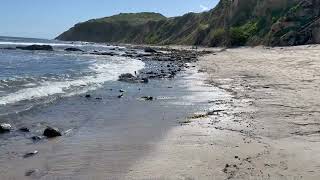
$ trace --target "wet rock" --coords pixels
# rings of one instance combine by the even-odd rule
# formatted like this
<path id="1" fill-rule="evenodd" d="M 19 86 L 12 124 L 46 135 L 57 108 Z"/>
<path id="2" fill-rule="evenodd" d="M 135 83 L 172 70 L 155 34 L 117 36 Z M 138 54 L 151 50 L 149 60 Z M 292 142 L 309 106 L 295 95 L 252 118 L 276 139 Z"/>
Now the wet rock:
<path id="1" fill-rule="evenodd" d="M 157 51 L 149 47 L 146 47 L 144 50 L 145 52 L 150 53 L 156 53 Z"/>
<path id="2" fill-rule="evenodd" d="M 30 138 L 34 141 L 38 141 L 42 140 L 42 137 L 40 136 L 33 136 Z"/>
<path id="3" fill-rule="evenodd" d="M 129 73 L 125 73 L 127 74 L 123 74 L 119 76 L 118 81 L 120 81 L 132 83 L 137 83 L 141 81 L 142 80 L 133 75 Z"/>
<path id="4" fill-rule="evenodd" d="M 95 55 L 100 55 L 113 56 L 117 55 L 117 53 L 111 52 L 102 52 L 94 51 L 93 53 L 89 53 Z"/>
<path id="5" fill-rule="evenodd" d="M 0 126 L 0 133 L 6 133 L 11 131 L 12 130 L 12 126 L 9 124 L 5 123 L 1 123 Z"/>
<path id="6" fill-rule="evenodd" d="M 121 74 L 119 77 L 119 81 L 130 81 L 135 79 L 136 77 L 130 73 L 124 73 L 126 74 Z"/>
<path id="7" fill-rule="evenodd" d="M 83 50 L 76 48 L 66 48 L 65 51 L 72 52 L 78 52 L 76 51 L 81 52 L 85 52 Z"/>
<path id="8" fill-rule="evenodd" d="M 122 93 L 116 97 L 121 98 L 125 95 Z"/>
<path id="9" fill-rule="evenodd" d="M 231 166 L 228 164 L 226 164 L 223 170 L 224 173 L 227 173 L 228 172 L 228 168 Z"/>
<path id="10" fill-rule="evenodd" d="M 53 47 L 49 45 L 31 45 L 29 46 L 20 46 L 16 47 L 17 49 L 26 50 L 33 50 L 31 51 L 38 50 L 53 51 Z"/>
<path id="11" fill-rule="evenodd" d="M 173 61 L 176 59 L 169 57 L 159 57 L 155 60 L 160 61 Z"/>
<path id="12" fill-rule="evenodd" d="M 140 98 L 144 100 L 147 101 L 153 101 L 155 99 L 151 96 L 144 96 Z"/>
<path id="13" fill-rule="evenodd" d="M 141 82 L 144 83 L 149 83 L 149 79 L 147 78 L 141 78 Z"/>
<path id="14" fill-rule="evenodd" d="M 25 176 L 31 176 L 40 172 L 38 169 L 31 169 L 33 170 L 29 170 L 25 172 Z"/>
<path id="15" fill-rule="evenodd" d="M 60 136 L 62 136 L 61 132 L 56 128 L 48 127 L 44 130 L 44 133 L 42 134 L 48 138 L 52 138 Z"/>
<path id="16" fill-rule="evenodd" d="M 30 130 L 26 127 L 22 127 L 18 129 L 20 130 L 18 131 L 25 132 L 30 132 Z"/>
<path id="17" fill-rule="evenodd" d="M 85 97 L 87 98 L 91 98 L 91 95 L 90 94 L 86 94 Z"/>
<path id="18" fill-rule="evenodd" d="M 120 89 L 120 90 L 118 91 L 122 93 L 126 91 L 122 89 Z"/>
<path id="19" fill-rule="evenodd" d="M 39 151 L 34 151 L 32 152 L 27 153 L 22 157 L 24 158 L 28 158 L 33 156 L 39 153 L 37 152 Z"/>
<path id="20" fill-rule="evenodd" d="M 223 110 L 213 110 L 208 112 L 207 111 L 207 115 L 211 116 L 214 115 L 218 115 L 219 113 L 225 111 Z"/>

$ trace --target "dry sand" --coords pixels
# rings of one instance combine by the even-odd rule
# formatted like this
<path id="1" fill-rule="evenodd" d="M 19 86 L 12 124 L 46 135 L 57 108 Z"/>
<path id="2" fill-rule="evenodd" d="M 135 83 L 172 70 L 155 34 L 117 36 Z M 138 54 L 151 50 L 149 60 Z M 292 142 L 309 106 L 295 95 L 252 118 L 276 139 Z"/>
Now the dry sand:
<path id="1" fill-rule="evenodd" d="M 153 152 L 139 160 L 131 169 L 124 179 L 211 179 L 215 180 L 226 179 L 236 179 L 251 180 L 270 179 L 275 180 L 282 179 L 293 180 L 300 179 L 307 180 L 312 179 L 316 180 L 320 179 L 320 52 L 320 46 L 301 46 L 286 48 L 266 48 L 265 47 L 230 49 L 203 57 L 197 64 L 200 71 L 207 73 L 205 82 L 213 87 L 218 87 L 226 94 L 209 100 L 213 109 L 221 109 L 225 111 L 198 118 L 190 118 L 191 122 L 172 129 L 155 147 Z"/>

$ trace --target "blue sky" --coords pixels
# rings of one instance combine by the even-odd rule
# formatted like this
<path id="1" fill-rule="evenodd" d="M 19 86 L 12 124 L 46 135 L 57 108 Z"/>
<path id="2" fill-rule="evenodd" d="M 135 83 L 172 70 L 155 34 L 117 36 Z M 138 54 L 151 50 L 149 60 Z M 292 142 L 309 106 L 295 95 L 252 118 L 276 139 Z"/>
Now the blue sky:
<path id="1" fill-rule="evenodd" d="M 52 39 L 62 32 L 68 29 L 78 22 L 82 22 L 89 19 L 103 17 L 113 15 L 122 12 L 158 12 L 170 17 L 181 15 L 188 12 L 199 12 L 213 8 L 217 4 L 218 0 L 1 0 L 0 5 L 0 36 L 11 36 L 26 37 L 47 38 Z"/>

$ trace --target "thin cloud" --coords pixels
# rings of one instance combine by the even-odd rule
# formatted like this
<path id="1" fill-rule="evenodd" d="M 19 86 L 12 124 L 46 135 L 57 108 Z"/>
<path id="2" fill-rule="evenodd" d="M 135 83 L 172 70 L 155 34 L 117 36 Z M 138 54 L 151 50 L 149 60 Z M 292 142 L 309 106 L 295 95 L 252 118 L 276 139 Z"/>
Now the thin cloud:
<path id="1" fill-rule="evenodd" d="M 201 10 L 204 11 L 208 11 L 209 9 L 209 7 L 202 5 L 200 5 Z"/>

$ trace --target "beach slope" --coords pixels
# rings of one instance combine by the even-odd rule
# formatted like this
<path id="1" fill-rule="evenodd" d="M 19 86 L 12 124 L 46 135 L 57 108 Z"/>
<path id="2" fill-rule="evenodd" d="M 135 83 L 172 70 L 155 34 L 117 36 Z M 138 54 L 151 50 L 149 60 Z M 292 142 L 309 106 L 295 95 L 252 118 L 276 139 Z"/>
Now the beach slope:
<path id="1" fill-rule="evenodd" d="M 319 179 L 320 157 L 320 132 L 319 111 L 320 93 L 319 89 L 320 79 L 320 46 L 305 46 L 278 48 L 266 48 L 262 47 L 250 48 L 228 49 L 218 53 L 202 57 L 198 64 L 199 71 L 207 73 L 205 84 L 218 87 L 230 95 L 207 100 L 212 104 L 212 108 L 221 110 L 190 118 L 190 122 L 179 127 L 172 129 L 162 141 L 160 141 L 152 153 L 138 161 L 127 175 L 127 179 L 143 179 L 147 178 L 158 179 L 275 179 Z"/>

